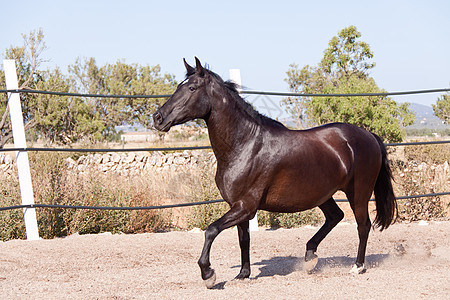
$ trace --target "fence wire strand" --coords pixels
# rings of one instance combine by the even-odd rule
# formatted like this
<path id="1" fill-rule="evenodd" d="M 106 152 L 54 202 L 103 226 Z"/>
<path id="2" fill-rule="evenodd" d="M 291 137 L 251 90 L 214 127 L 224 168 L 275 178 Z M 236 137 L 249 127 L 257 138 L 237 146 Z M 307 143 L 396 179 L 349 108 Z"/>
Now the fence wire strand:
<path id="1" fill-rule="evenodd" d="M 82 93 L 62 92 L 44 91 L 40 90 L 24 89 L 9 89 L 11 90 L 5 89 L 7 90 L 0 90 L 0 93 L 20 93 L 43 94 L 61 96 L 83 97 L 90 98 L 122 98 L 126 99 L 131 98 L 168 98 L 173 94 L 151 95 L 122 95 L 100 94 L 86 94 Z"/>
<path id="2" fill-rule="evenodd" d="M 98 152 L 102 153 L 115 152 L 144 152 L 167 151 L 174 151 L 197 150 L 207 150 L 213 148 L 210 146 L 191 146 L 193 147 L 186 146 L 188 147 L 168 147 L 146 148 L 136 148 L 114 149 L 99 149 L 77 148 L 38 148 L 34 147 L 20 148 L 0 148 L 0 152 L 13 152 L 17 151 L 32 152 L 75 152 L 94 153 Z M 419 145 L 424 145 L 445 144 L 450 143 L 450 140 L 444 140 L 440 141 L 415 142 L 395 143 L 386 143 L 385 146 L 390 147 L 404 146 Z"/>
<path id="3" fill-rule="evenodd" d="M 392 92 L 372 93 L 343 94 L 323 94 L 303 93 L 281 92 L 262 91 L 250 90 L 240 90 L 240 94 L 254 94 L 263 95 L 297 97 L 342 97 L 371 96 L 395 96 L 408 95 L 432 93 L 450 92 L 450 88 L 440 88 L 438 89 L 430 89 L 407 91 Z M 97 94 L 72 93 L 70 92 L 58 92 L 27 89 L 1 89 L 0 93 L 23 93 L 44 94 L 62 96 L 84 97 L 91 98 L 125 98 L 123 99 L 132 98 L 167 98 L 171 96 L 171 94 L 154 95 L 119 95 Z"/>
<path id="4" fill-rule="evenodd" d="M 30 204 L 18 205 L 6 207 L 0 207 L 0 211 L 8 210 L 12 209 L 31 208 L 54 208 L 75 209 L 98 210 L 147 210 L 162 209 L 173 208 L 186 207 L 200 205 L 217 203 L 224 202 L 223 198 L 222 199 L 214 200 L 197 202 L 193 202 L 176 204 L 155 206 L 147 206 L 125 207 L 116 207 L 94 206 L 68 205 L 44 204 Z"/>
<path id="5" fill-rule="evenodd" d="M 194 146 L 190 147 L 174 147 L 152 148 L 135 148 L 113 149 L 99 149 L 77 148 L 36 148 L 32 147 L 22 148 L 0 148 L 0 152 L 12 152 L 16 151 L 31 152 L 84 152 L 90 153 L 101 152 L 106 153 L 111 152 L 140 152 L 171 151 L 198 150 L 207 150 L 213 148 L 210 146 Z"/>
<path id="6" fill-rule="evenodd" d="M 123 210 L 127 211 L 134 210 L 148 210 L 163 209 L 185 207 L 201 205 L 219 203 L 226 202 L 222 199 L 215 200 L 206 201 L 175 204 L 155 206 L 147 206 L 125 207 L 116 207 L 94 206 L 67 205 L 45 204 L 29 204 L 19 205 L 4 207 L 0 207 L 0 211 L 12 210 L 15 209 L 38 208 L 53 208 L 74 209 L 97 210 Z M 397 200 L 401 200 L 418 198 L 435 197 L 450 195 L 450 192 L 443 192 L 441 193 L 433 193 L 417 195 L 413 195 L 396 197 Z M 335 203 L 336 202 L 340 203 L 349 201 L 346 199 L 335 199 Z M 373 197 L 370 201 L 376 201 Z"/>

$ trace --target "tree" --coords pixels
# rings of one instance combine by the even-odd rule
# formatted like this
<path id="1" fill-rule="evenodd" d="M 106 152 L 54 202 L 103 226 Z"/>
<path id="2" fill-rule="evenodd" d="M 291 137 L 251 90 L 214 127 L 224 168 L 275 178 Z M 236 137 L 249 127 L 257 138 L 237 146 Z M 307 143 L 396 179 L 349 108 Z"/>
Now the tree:
<path id="1" fill-rule="evenodd" d="M 356 27 L 351 26 L 341 30 L 338 35 L 331 39 L 322 59 L 316 67 L 306 66 L 301 69 L 295 64 L 291 64 L 285 80 L 289 85 L 291 91 L 296 93 L 317 94 L 380 93 L 385 91 L 379 88 L 369 74 L 369 70 L 375 67 L 375 63 L 371 62 L 373 55 L 368 44 L 358 40 L 361 36 Z M 382 96 L 375 97 L 290 97 L 283 100 L 284 105 L 301 126 L 308 125 L 318 125 L 331 122 L 342 122 L 355 124 L 378 134 L 386 140 L 394 142 L 401 141 L 404 135 L 402 127 L 412 124 L 414 120 L 414 115 L 408 108 L 409 104 L 398 104 L 388 97 Z"/>
<path id="2" fill-rule="evenodd" d="M 114 64 L 107 64 L 101 67 L 97 66 L 95 58 L 85 59 L 86 60 L 77 59 L 75 63 L 69 67 L 69 71 L 75 83 L 77 91 L 96 94 L 147 95 L 154 95 L 169 94 L 173 93 L 177 85 L 173 75 L 167 74 L 161 74 L 161 69 L 159 65 L 153 66 L 142 66 L 138 64 L 127 64 L 119 60 Z M 151 115 L 162 103 L 164 99 L 156 98 L 141 99 L 137 98 L 116 99 L 106 98 L 97 98 L 95 99 L 86 99 L 86 101 L 91 103 L 95 113 L 103 120 L 106 133 L 115 133 L 115 126 L 121 125 L 137 123 L 150 128 Z"/>
<path id="3" fill-rule="evenodd" d="M 24 45 L 20 47 L 11 47 L 6 50 L 5 58 L 15 59 L 20 88 L 62 92 L 86 92 L 96 94 L 116 94 L 137 95 L 170 94 L 175 90 L 177 84 L 173 75 L 162 74 L 159 65 L 152 67 L 135 64 L 129 65 L 119 61 L 115 64 L 107 64 L 102 67 L 98 67 L 93 58 L 83 61 L 79 59 L 69 69 L 70 76 L 62 73 L 58 67 L 52 70 L 42 70 L 42 52 L 46 49 L 43 31 L 40 29 L 24 36 Z M 164 99 L 144 99 L 136 98 L 122 99 L 100 98 L 84 98 L 68 96 L 61 96 L 27 93 L 20 93 L 21 102 L 25 126 L 25 130 L 31 130 L 38 136 L 44 138 L 46 142 L 67 144 L 82 139 L 104 140 L 115 132 L 115 125 L 138 123 L 148 127 L 150 122 L 150 116 Z M 10 125 L 8 104 L 6 96 L 4 101 L 0 101 L 0 149 L 12 138 L 12 130 Z M 0 89 L 5 89 L 4 71 L 0 70 Z"/>
<path id="4" fill-rule="evenodd" d="M 17 73 L 19 85 L 19 88 L 29 88 L 34 82 L 40 79 L 36 71 L 42 62 L 39 56 L 46 48 L 45 44 L 43 40 L 44 36 L 42 30 L 30 32 L 30 35 L 23 35 L 24 41 L 24 45 L 21 47 L 11 47 L 6 50 L 5 57 L 7 59 L 14 59 L 16 62 Z M 0 123 L 0 148 L 2 148 L 6 143 L 12 139 L 12 130 L 9 115 L 9 109 L 7 99 L 5 96 L 5 101 L 0 101 L 0 114 L 2 117 Z M 35 121 L 29 116 L 27 114 L 29 110 L 27 104 L 32 101 L 30 96 L 21 94 L 22 109 L 24 113 L 25 129 L 30 129 L 36 125 Z M 0 71 L 0 86 L 2 89 L 6 89 L 4 71 Z"/>
<path id="5" fill-rule="evenodd" d="M 72 97 L 60 97 L 49 95 L 26 93 L 21 93 L 20 98 L 25 126 L 25 130 L 33 130 L 48 142 L 69 143 L 86 136 L 103 130 L 102 125 L 95 118 L 89 105 L 81 99 Z M 42 59 L 42 52 L 46 49 L 43 31 L 40 29 L 24 36 L 24 45 L 20 47 L 11 47 L 6 50 L 5 58 L 15 60 L 20 89 L 32 89 L 63 92 L 68 92 L 71 88 L 71 84 L 68 78 L 62 74 L 58 68 L 54 70 L 41 70 L 41 64 L 46 61 Z M 0 101 L 0 113 L 2 117 L 0 123 L 0 149 L 12 138 L 12 130 L 9 118 L 8 101 Z M 6 88 L 3 71 L 0 71 L 0 85 L 2 89 Z"/>
<path id="6" fill-rule="evenodd" d="M 449 124 L 450 118 L 450 94 L 448 91 L 447 93 L 438 98 L 436 104 L 432 105 L 434 112 L 434 114 L 446 124 Z"/>
<path id="7" fill-rule="evenodd" d="M 95 140 L 100 140 L 105 127 L 101 119 L 95 113 L 92 105 L 79 97 L 65 96 L 59 97 L 51 95 L 40 95 L 38 101 L 32 103 L 34 112 L 46 112 L 44 113 L 34 113 L 34 119 L 36 123 L 35 129 L 47 142 L 54 143 L 69 144 L 84 138 L 89 137 Z M 36 90 L 42 90 L 64 92 L 70 92 L 71 88 L 70 80 L 60 72 L 59 68 L 49 71 L 41 72 L 42 80 L 36 84 Z"/>

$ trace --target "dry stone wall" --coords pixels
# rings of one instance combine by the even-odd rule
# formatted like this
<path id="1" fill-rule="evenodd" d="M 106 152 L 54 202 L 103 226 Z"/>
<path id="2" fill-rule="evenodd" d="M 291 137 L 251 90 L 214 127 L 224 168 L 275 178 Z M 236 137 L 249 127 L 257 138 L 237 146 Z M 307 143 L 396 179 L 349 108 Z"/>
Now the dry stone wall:
<path id="1" fill-rule="evenodd" d="M 65 160 L 68 168 L 71 172 L 86 173 L 90 172 L 109 173 L 115 173 L 126 176 L 131 175 L 140 175 L 149 172 L 161 172 L 185 170 L 194 167 L 213 167 L 216 161 L 212 152 L 204 150 L 196 150 L 194 151 L 189 151 L 165 153 L 159 152 L 147 152 L 109 153 L 99 154 L 99 153 L 80 156 L 77 160 L 69 157 Z M 0 154 L 0 173 L 10 175 L 17 170 L 14 158 L 7 154 Z"/>
<path id="2" fill-rule="evenodd" d="M 215 164 L 215 158 L 212 152 L 208 151 L 184 151 L 182 152 L 165 153 L 157 152 L 140 152 L 118 153 L 93 154 L 82 156 L 76 161 L 70 158 L 66 159 L 69 170 L 81 172 L 79 173 L 96 171 L 104 173 L 113 172 L 124 176 L 133 175 L 139 175 L 148 172 L 156 172 L 177 171 L 183 169 L 185 170 L 191 167 L 206 166 L 211 166 Z"/>

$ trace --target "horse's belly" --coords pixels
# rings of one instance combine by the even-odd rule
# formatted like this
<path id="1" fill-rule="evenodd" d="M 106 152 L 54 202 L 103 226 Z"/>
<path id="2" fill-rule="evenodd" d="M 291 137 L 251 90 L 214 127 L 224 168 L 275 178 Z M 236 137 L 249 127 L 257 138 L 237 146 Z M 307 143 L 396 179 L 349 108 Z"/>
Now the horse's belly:
<path id="1" fill-rule="evenodd" d="M 308 210 L 318 206 L 327 201 L 333 195 L 335 191 L 334 190 L 327 193 L 303 194 L 302 193 L 287 195 L 274 195 L 268 194 L 266 198 L 260 203 L 259 209 L 274 212 L 290 213 L 294 212 L 298 212 Z"/>
<path id="2" fill-rule="evenodd" d="M 295 176 L 286 171 L 286 174 L 279 174 L 273 182 L 269 186 L 266 193 L 261 200 L 260 205 L 260 209 L 275 212 L 297 212 L 307 210 L 318 206 L 326 201 L 341 187 L 343 180 L 338 177 L 335 178 L 331 175 L 321 180 L 317 177 L 312 176 L 309 179 Z M 316 178 L 316 180 L 309 180 L 312 178 Z"/>

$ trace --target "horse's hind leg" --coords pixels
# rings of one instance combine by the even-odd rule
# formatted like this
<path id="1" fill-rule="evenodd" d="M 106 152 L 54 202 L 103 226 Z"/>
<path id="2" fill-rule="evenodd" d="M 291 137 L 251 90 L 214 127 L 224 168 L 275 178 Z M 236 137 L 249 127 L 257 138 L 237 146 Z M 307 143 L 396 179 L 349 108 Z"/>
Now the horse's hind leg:
<path id="1" fill-rule="evenodd" d="M 359 239 L 359 243 L 357 256 L 355 264 L 349 272 L 355 274 L 360 274 L 365 272 L 365 268 L 364 264 L 365 260 L 365 256 L 368 238 L 371 227 L 371 222 L 369 217 L 368 208 L 368 203 L 370 196 L 370 192 L 365 195 L 360 194 L 357 198 L 351 193 L 347 193 L 347 197 L 350 203 L 352 209 L 354 213 L 357 224 L 357 227 Z"/>
<path id="2" fill-rule="evenodd" d="M 357 219 L 357 223 L 359 239 L 359 244 L 357 257 L 355 265 L 351 269 L 350 273 L 356 274 L 360 274 L 364 273 L 366 269 L 364 265 L 366 249 L 369 234 L 371 226 L 371 223 L 369 218 L 367 214 L 367 217 L 362 217 L 358 222 L 358 216 Z"/>
<path id="3" fill-rule="evenodd" d="M 315 253 L 319 244 L 334 227 L 343 219 L 344 215 L 343 211 L 339 207 L 336 203 L 333 198 L 331 198 L 321 205 L 319 207 L 325 215 L 325 222 L 316 234 L 308 241 L 306 246 L 305 263 L 305 269 L 307 272 L 311 272 L 317 264 L 318 257 Z"/>

